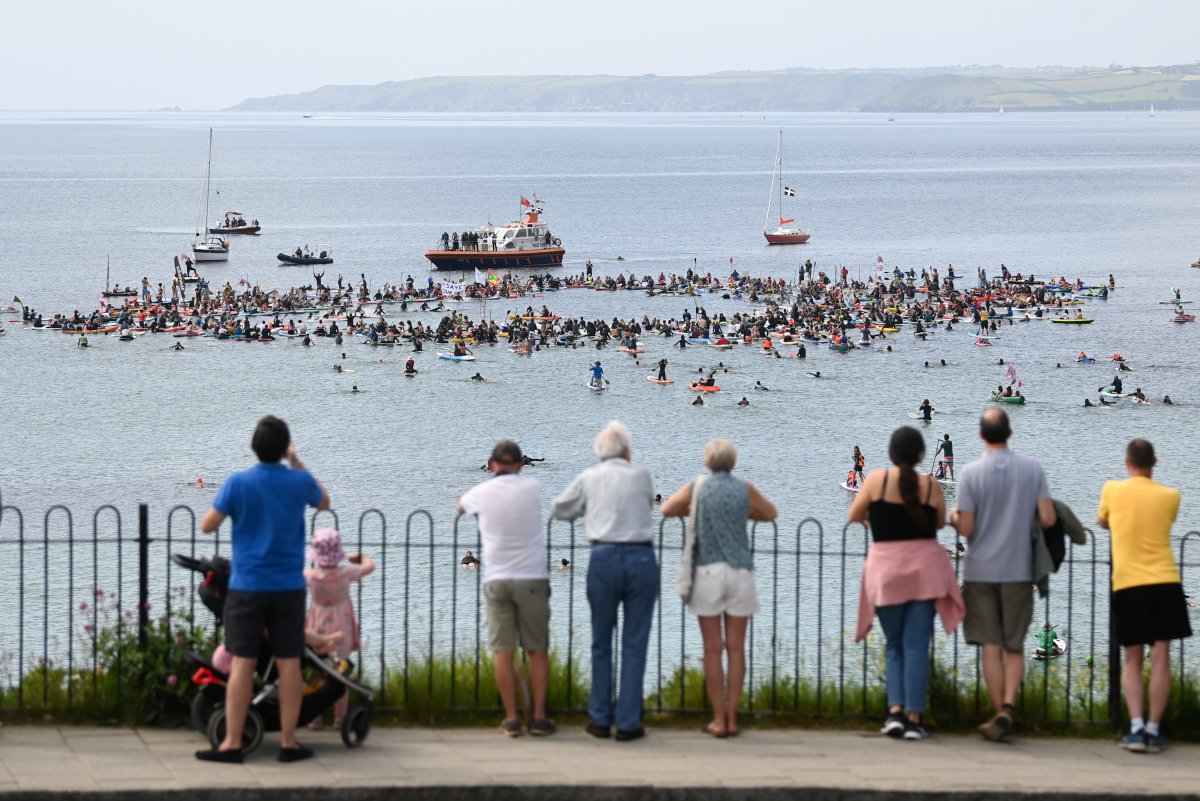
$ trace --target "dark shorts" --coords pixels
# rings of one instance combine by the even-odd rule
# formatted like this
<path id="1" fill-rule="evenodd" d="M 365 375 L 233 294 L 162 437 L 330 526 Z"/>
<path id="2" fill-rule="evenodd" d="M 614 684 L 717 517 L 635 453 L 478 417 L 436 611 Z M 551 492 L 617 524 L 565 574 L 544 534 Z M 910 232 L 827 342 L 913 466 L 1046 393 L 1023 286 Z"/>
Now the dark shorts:
<path id="1" fill-rule="evenodd" d="M 966 641 L 973 645 L 1002 645 L 1006 651 L 1013 653 L 1023 653 L 1034 609 L 1033 586 L 1029 581 L 1000 583 L 984 582 L 964 582 L 962 592 L 966 613 L 963 630 Z"/>
<path id="2" fill-rule="evenodd" d="M 1112 593 L 1112 611 L 1116 637 L 1121 646 L 1147 645 L 1160 641 L 1169 641 L 1188 637 L 1192 634 L 1185 597 L 1181 583 L 1165 583 L 1131 587 Z"/>
<path id="3" fill-rule="evenodd" d="M 270 592 L 249 592 L 229 590 L 224 605 L 225 647 L 230 654 L 237 657 L 257 658 L 265 634 L 268 638 L 268 646 L 277 659 L 300 658 L 303 653 L 305 641 L 306 589 L 290 591 Z"/>

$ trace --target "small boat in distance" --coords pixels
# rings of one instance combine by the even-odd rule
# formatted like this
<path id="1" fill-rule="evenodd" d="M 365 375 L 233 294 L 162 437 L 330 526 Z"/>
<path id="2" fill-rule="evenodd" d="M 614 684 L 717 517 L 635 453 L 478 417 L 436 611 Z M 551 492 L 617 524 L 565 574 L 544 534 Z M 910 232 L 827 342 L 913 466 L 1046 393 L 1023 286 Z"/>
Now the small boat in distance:
<path id="1" fill-rule="evenodd" d="M 208 262 L 227 261 L 229 257 L 229 245 L 228 240 L 216 235 L 211 234 L 202 238 L 200 232 L 208 227 L 209 202 L 211 179 L 212 147 L 213 132 L 210 127 L 209 135 L 205 177 L 203 185 L 202 200 L 203 215 L 197 221 L 195 238 L 192 246 L 193 262 Z"/>
<path id="2" fill-rule="evenodd" d="M 424 254 L 434 269 L 505 269 L 527 267 L 543 268 L 561 266 L 565 252 L 560 239 L 553 236 L 545 222 L 541 220 L 542 202 L 535 193 L 532 200 L 520 197 L 521 220 L 497 226 L 488 225 L 460 233 L 442 233 L 440 245 Z"/>
<path id="3" fill-rule="evenodd" d="M 332 250 L 329 245 L 318 245 L 315 253 L 304 248 L 299 247 L 291 254 L 277 253 L 277 259 L 284 264 L 299 265 L 333 264 Z"/>
<path id="4" fill-rule="evenodd" d="M 764 236 L 770 245 L 786 244 L 799 244 L 808 242 L 811 235 L 801 228 L 788 226 L 795 222 L 795 218 L 784 218 L 783 213 L 783 196 L 795 197 L 795 189 L 782 185 L 782 145 L 783 133 L 780 129 L 775 167 L 772 176 L 771 189 L 768 199 L 768 205 L 764 222 Z M 770 230 L 772 206 L 776 193 L 778 188 L 779 214 L 779 226 L 774 231 Z"/>
<path id="5" fill-rule="evenodd" d="M 234 211 L 227 211 L 224 216 L 224 220 L 222 224 L 209 228 L 209 234 L 235 234 L 258 235 L 261 229 L 257 219 L 253 219 L 248 223 L 240 212 Z"/>

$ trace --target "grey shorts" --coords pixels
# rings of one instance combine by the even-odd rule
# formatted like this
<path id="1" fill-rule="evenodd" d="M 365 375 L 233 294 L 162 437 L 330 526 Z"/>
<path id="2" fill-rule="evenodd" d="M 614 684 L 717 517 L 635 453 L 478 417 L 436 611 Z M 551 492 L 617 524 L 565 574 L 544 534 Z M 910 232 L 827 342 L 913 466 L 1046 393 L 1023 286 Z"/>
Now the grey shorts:
<path id="1" fill-rule="evenodd" d="M 547 579 L 501 579 L 487 582 L 484 587 L 488 614 L 489 648 L 493 653 L 503 651 L 515 651 L 518 645 L 527 652 L 548 650 L 548 634 L 550 614 L 550 585 Z"/>
<path id="2" fill-rule="evenodd" d="M 1034 607 L 1033 586 L 1030 581 L 997 583 L 987 582 L 964 582 L 962 592 L 966 613 L 963 636 L 970 645 L 1002 645 L 1006 651 L 1023 654 Z"/>

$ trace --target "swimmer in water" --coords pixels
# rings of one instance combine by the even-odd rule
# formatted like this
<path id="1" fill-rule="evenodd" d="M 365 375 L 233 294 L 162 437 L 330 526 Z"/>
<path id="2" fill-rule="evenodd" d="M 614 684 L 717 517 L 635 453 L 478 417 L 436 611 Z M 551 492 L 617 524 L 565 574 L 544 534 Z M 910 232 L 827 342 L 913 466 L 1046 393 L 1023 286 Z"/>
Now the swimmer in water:
<path id="1" fill-rule="evenodd" d="M 1174 404 L 1169 395 L 1165 395 L 1162 401 L 1163 405 L 1174 405 Z"/>
<path id="2" fill-rule="evenodd" d="M 702 397 L 698 395 L 695 399 L 691 405 L 697 406 L 704 405 L 704 402 Z"/>
<path id="3" fill-rule="evenodd" d="M 769 387 L 756 380 L 755 386 L 755 390 L 764 391 L 770 391 Z"/>
<path id="4" fill-rule="evenodd" d="M 566 558 L 561 558 L 559 570 L 562 572 L 569 572 L 570 568 L 570 561 Z"/>
<path id="5" fill-rule="evenodd" d="M 822 377 L 820 371 L 816 371 L 814 372 L 809 372 L 806 374 L 810 377 L 818 379 Z"/>
<path id="6" fill-rule="evenodd" d="M 334 372 L 337 373 L 342 373 L 343 369 L 341 365 L 336 363 L 333 367 Z"/>
<path id="7" fill-rule="evenodd" d="M 184 350 L 184 346 L 180 343 L 175 343 L 175 344 L 171 350 L 180 351 Z"/>
<path id="8" fill-rule="evenodd" d="M 749 406 L 750 404 L 748 400 L 744 395 L 743 398 L 739 401 L 737 405 L 740 406 Z"/>
<path id="9" fill-rule="evenodd" d="M 351 392 L 354 393 L 359 393 L 360 391 L 357 385 L 353 385 L 352 388 Z"/>
<path id="10" fill-rule="evenodd" d="M 478 371 L 477 373 L 472 376 L 470 380 L 478 382 L 485 382 L 485 380 Z"/>
<path id="11" fill-rule="evenodd" d="M 473 555 L 472 551 L 468 550 L 460 561 L 460 564 L 463 569 L 476 569 L 480 563 L 478 559 Z"/>

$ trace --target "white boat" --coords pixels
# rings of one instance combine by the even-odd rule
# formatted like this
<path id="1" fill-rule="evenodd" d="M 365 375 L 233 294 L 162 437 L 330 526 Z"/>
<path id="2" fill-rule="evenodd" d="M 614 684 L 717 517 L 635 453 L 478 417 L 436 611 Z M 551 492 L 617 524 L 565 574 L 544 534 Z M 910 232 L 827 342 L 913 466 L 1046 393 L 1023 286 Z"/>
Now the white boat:
<path id="1" fill-rule="evenodd" d="M 783 133 L 781 129 L 779 137 L 775 167 L 773 171 L 764 226 L 764 235 L 769 245 L 807 243 L 811 236 L 807 231 L 791 225 L 796 218 L 784 218 L 783 213 L 783 196 L 795 197 L 795 189 L 783 185 L 782 179 L 782 143 Z M 778 192 L 779 212 L 779 225 L 774 231 L 770 230 L 772 206 L 777 191 Z"/>
<path id="2" fill-rule="evenodd" d="M 227 261 L 229 257 L 229 244 L 227 240 L 217 235 L 201 234 L 201 231 L 208 231 L 209 225 L 209 201 L 211 180 L 212 146 L 213 133 L 210 127 L 209 134 L 205 176 L 202 193 L 203 216 L 197 220 L 195 237 L 192 245 L 193 261 L 198 262 L 210 262 Z"/>
<path id="3" fill-rule="evenodd" d="M 1149 111 L 1149 117 L 1153 118 L 1156 116 L 1155 107 L 1153 102 L 1151 101 Z"/>

